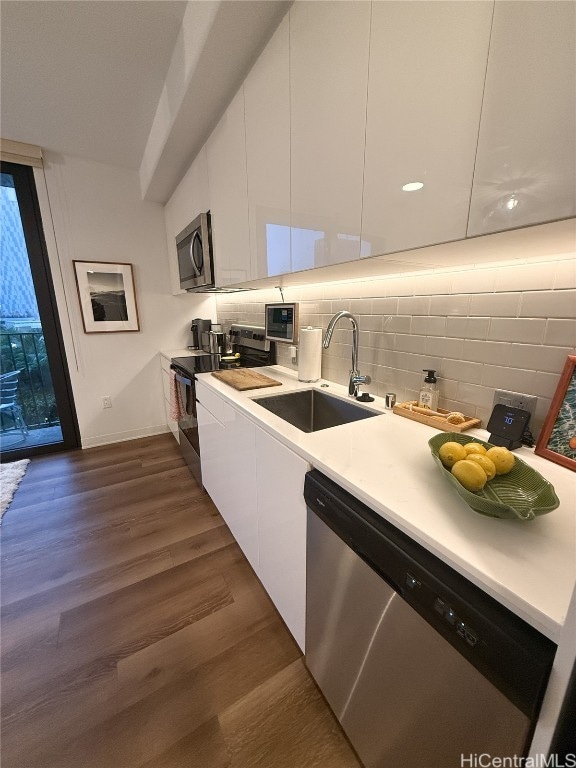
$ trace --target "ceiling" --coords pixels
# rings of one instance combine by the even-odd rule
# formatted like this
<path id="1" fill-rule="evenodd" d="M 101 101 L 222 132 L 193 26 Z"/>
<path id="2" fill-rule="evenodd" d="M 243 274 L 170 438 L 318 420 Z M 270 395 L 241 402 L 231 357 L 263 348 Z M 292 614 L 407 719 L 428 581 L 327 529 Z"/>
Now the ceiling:
<path id="1" fill-rule="evenodd" d="M 252 0 L 83 0 L 1 0 L 0 5 L 1 37 L 0 125 L 2 138 L 35 144 L 53 152 L 140 170 L 144 198 L 166 201 L 286 11 L 287 3 Z M 195 63 L 196 72 L 187 71 L 179 106 L 160 135 L 155 137 L 157 151 L 143 163 L 156 115 L 162 113 L 162 95 L 182 73 L 183 54 Z M 194 37 L 194 28 L 204 28 L 204 34 Z"/>

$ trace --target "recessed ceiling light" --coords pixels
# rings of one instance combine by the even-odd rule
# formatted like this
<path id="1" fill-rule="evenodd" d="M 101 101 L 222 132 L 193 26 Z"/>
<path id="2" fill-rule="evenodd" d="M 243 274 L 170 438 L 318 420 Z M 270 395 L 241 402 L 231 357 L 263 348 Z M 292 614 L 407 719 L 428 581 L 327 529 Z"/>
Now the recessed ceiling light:
<path id="1" fill-rule="evenodd" d="M 508 210 L 512 210 L 517 206 L 519 202 L 516 196 L 515 195 L 511 195 L 509 199 L 507 201 L 505 205 Z"/>
<path id="2" fill-rule="evenodd" d="M 408 192 L 412 191 L 416 191 L 422 188 L 423 188 L 424 184 L 421 182 L 412 182 L 405 184 L 402 186 L 402 190 Z"/>

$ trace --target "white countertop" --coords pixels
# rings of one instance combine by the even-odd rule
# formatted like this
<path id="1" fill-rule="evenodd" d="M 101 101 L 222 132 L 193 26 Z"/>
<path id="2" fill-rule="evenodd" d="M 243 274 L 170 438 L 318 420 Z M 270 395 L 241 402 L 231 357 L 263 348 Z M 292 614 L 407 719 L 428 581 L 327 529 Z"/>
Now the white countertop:
<path id="1" fill-rule="evenodd" d="M 571 471 L 535 455 L 532 450 L 524 447 L 514 452 L 552 483 L 561 503 L 556 510 L 527 522 L 489 518 L 472 511 L 441 474 L 431 456 L 427 442 L 438 430 L 385 411 L 382 397 L 367 405 L 382 412 L 382 416 L 308 434 L 301 431 L 253 402 L 257 398 L 296 389 L 320 388 L 321 384 L 328 384 L 327 393 L 347 397 L 347 388 L 322 380 L 314 384 L 299 383 L 295 372 L 280 366 L 271 366 L 257 370 L 283 383 L 280 387 L 239 392 L 208 374 L 198 374 L 198 379 L 218 393 L 266 431 L 369 506 L 555 642 L 563 625 L 576 578 L 576 475 Z M 483 439 L 489 437 L 484 430 L 470 430 L 467 434 Z"/>
<path id="2" fill-rule="evenodd" d="M 209 353 L 204 352 L 206 351 L 187 348 L 179 348 L 181 349 L 165 350 L 161 350 L 160 354 L 169 360 L 174 357 L 201 356 Z"/>

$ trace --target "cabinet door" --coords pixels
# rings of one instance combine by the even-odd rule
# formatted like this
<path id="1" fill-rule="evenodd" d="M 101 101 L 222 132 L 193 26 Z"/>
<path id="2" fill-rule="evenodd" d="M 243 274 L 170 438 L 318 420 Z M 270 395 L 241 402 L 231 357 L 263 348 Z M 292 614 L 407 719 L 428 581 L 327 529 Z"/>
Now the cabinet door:
<path id="1" fill-rule="evenodd" d="M 358 259 L 360 255 L 360 239 L 370 16 L 370 3 L 319 1 L 312 0 L 305 2 L 295 2 L 290 11 L 291 163 L 291 268 L 295 271 Z"/>
<path id="2" fill-rule="evenodd" d="M 499 2 L 495 8 L 468 232 L 469 237 L 572 216 L 576 215 L 576 152 L 576 23 L 574 2 Z"/>
<path id="3" fill-rule="evenodd" d="M 223 514 L 235 538 L 254 570 L 258 572 L 259 551 L 258 542 L 258 526 L 255 434 L 257 429 L 253 423 L 233 408 L 230 408 L 230 418 L 226 424 L 226 439 L 225 460 L 222 464 L 222 473 L 221 482 L 225 485 L 226 515 Z"/>
<path id="4" fill-rule="evenodd" d="M 209 138 L 207 144 L 208 171 L 210 190 L 215 273 L 217 286 L 224 286 L 253 279 L 254 275 L 251 265 L 249 239 L 245 132 L 244 111 L 244 92 L 242 86 Z"/>
<path id="5" fill-rule="evenodd" d="M 223 463 L 225 459 L 226 441 L 225 427 L 211 412 L 200 403 L 197 403 L 197 413 L 201 459 L 202 483 L 217 508 L 227 522 L 224 510 L 226 506 L 225 485 L 222 481 L 223 471 Z"/>
<path id="6" fill-rule="evenodd" d="M 249 216 L 251 260 L 255 268 L 255 277 L 260 278 L 291 272 L 290 249 L 290 104 L 289 81 L 289 18 L 287 14 L 244 82 Z"/>
<path id="7" fill-rule="evenodd" d="M 493 7 L 489 2 L 428 2 L 373 2 L 370 51 L 362 230 L 363 256 L 371 256 L 465 238 Z M 424 185 L 419 190 L 407 191 L 402 187 L 414 181 Z"/>
<path id="8" fill-rule="evenodd" d="M 310 467 L 304 460 L 262 430 L 256 429 L 256 457 L 258 492 L 258 522 L 259 560 L 258 575 L 280 614 L 302 650 L 305 642 L 306 555 L 306 508 L 303 496 L 304 476 Z"/>

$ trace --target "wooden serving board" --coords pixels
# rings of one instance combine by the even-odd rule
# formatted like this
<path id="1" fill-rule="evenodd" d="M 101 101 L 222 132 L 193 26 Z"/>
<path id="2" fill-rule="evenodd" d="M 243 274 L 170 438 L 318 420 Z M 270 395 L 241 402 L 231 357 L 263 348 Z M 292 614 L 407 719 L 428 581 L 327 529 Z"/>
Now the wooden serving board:
<path id="1" fill-rule="evenodd" d="M 398 415 L 411 419 L 446 432 L 463 432 L 473 427 L 480 426 L 481 422 L 479 418 L 465 417 L 465 421 L 459 424 L 454 424 L 450 423 L 440 416 L 428 415 L 409 410 L 409 406 L 415 404 L 415 401 L 396 404 L 393 408 L 393 412 Z M 438 408 L 439 413 L 448 415 L 452 411 Z"/>
<path id="2" fill-rule="evenodd" d="M 253 389 L 277 386 L 281 386 L 281 382 L 262 374 L 258 373 L 252 369 L 236 369 L 232 370 L 213 371 L 211 375 L 237 390 L 242 391 Z"/>

